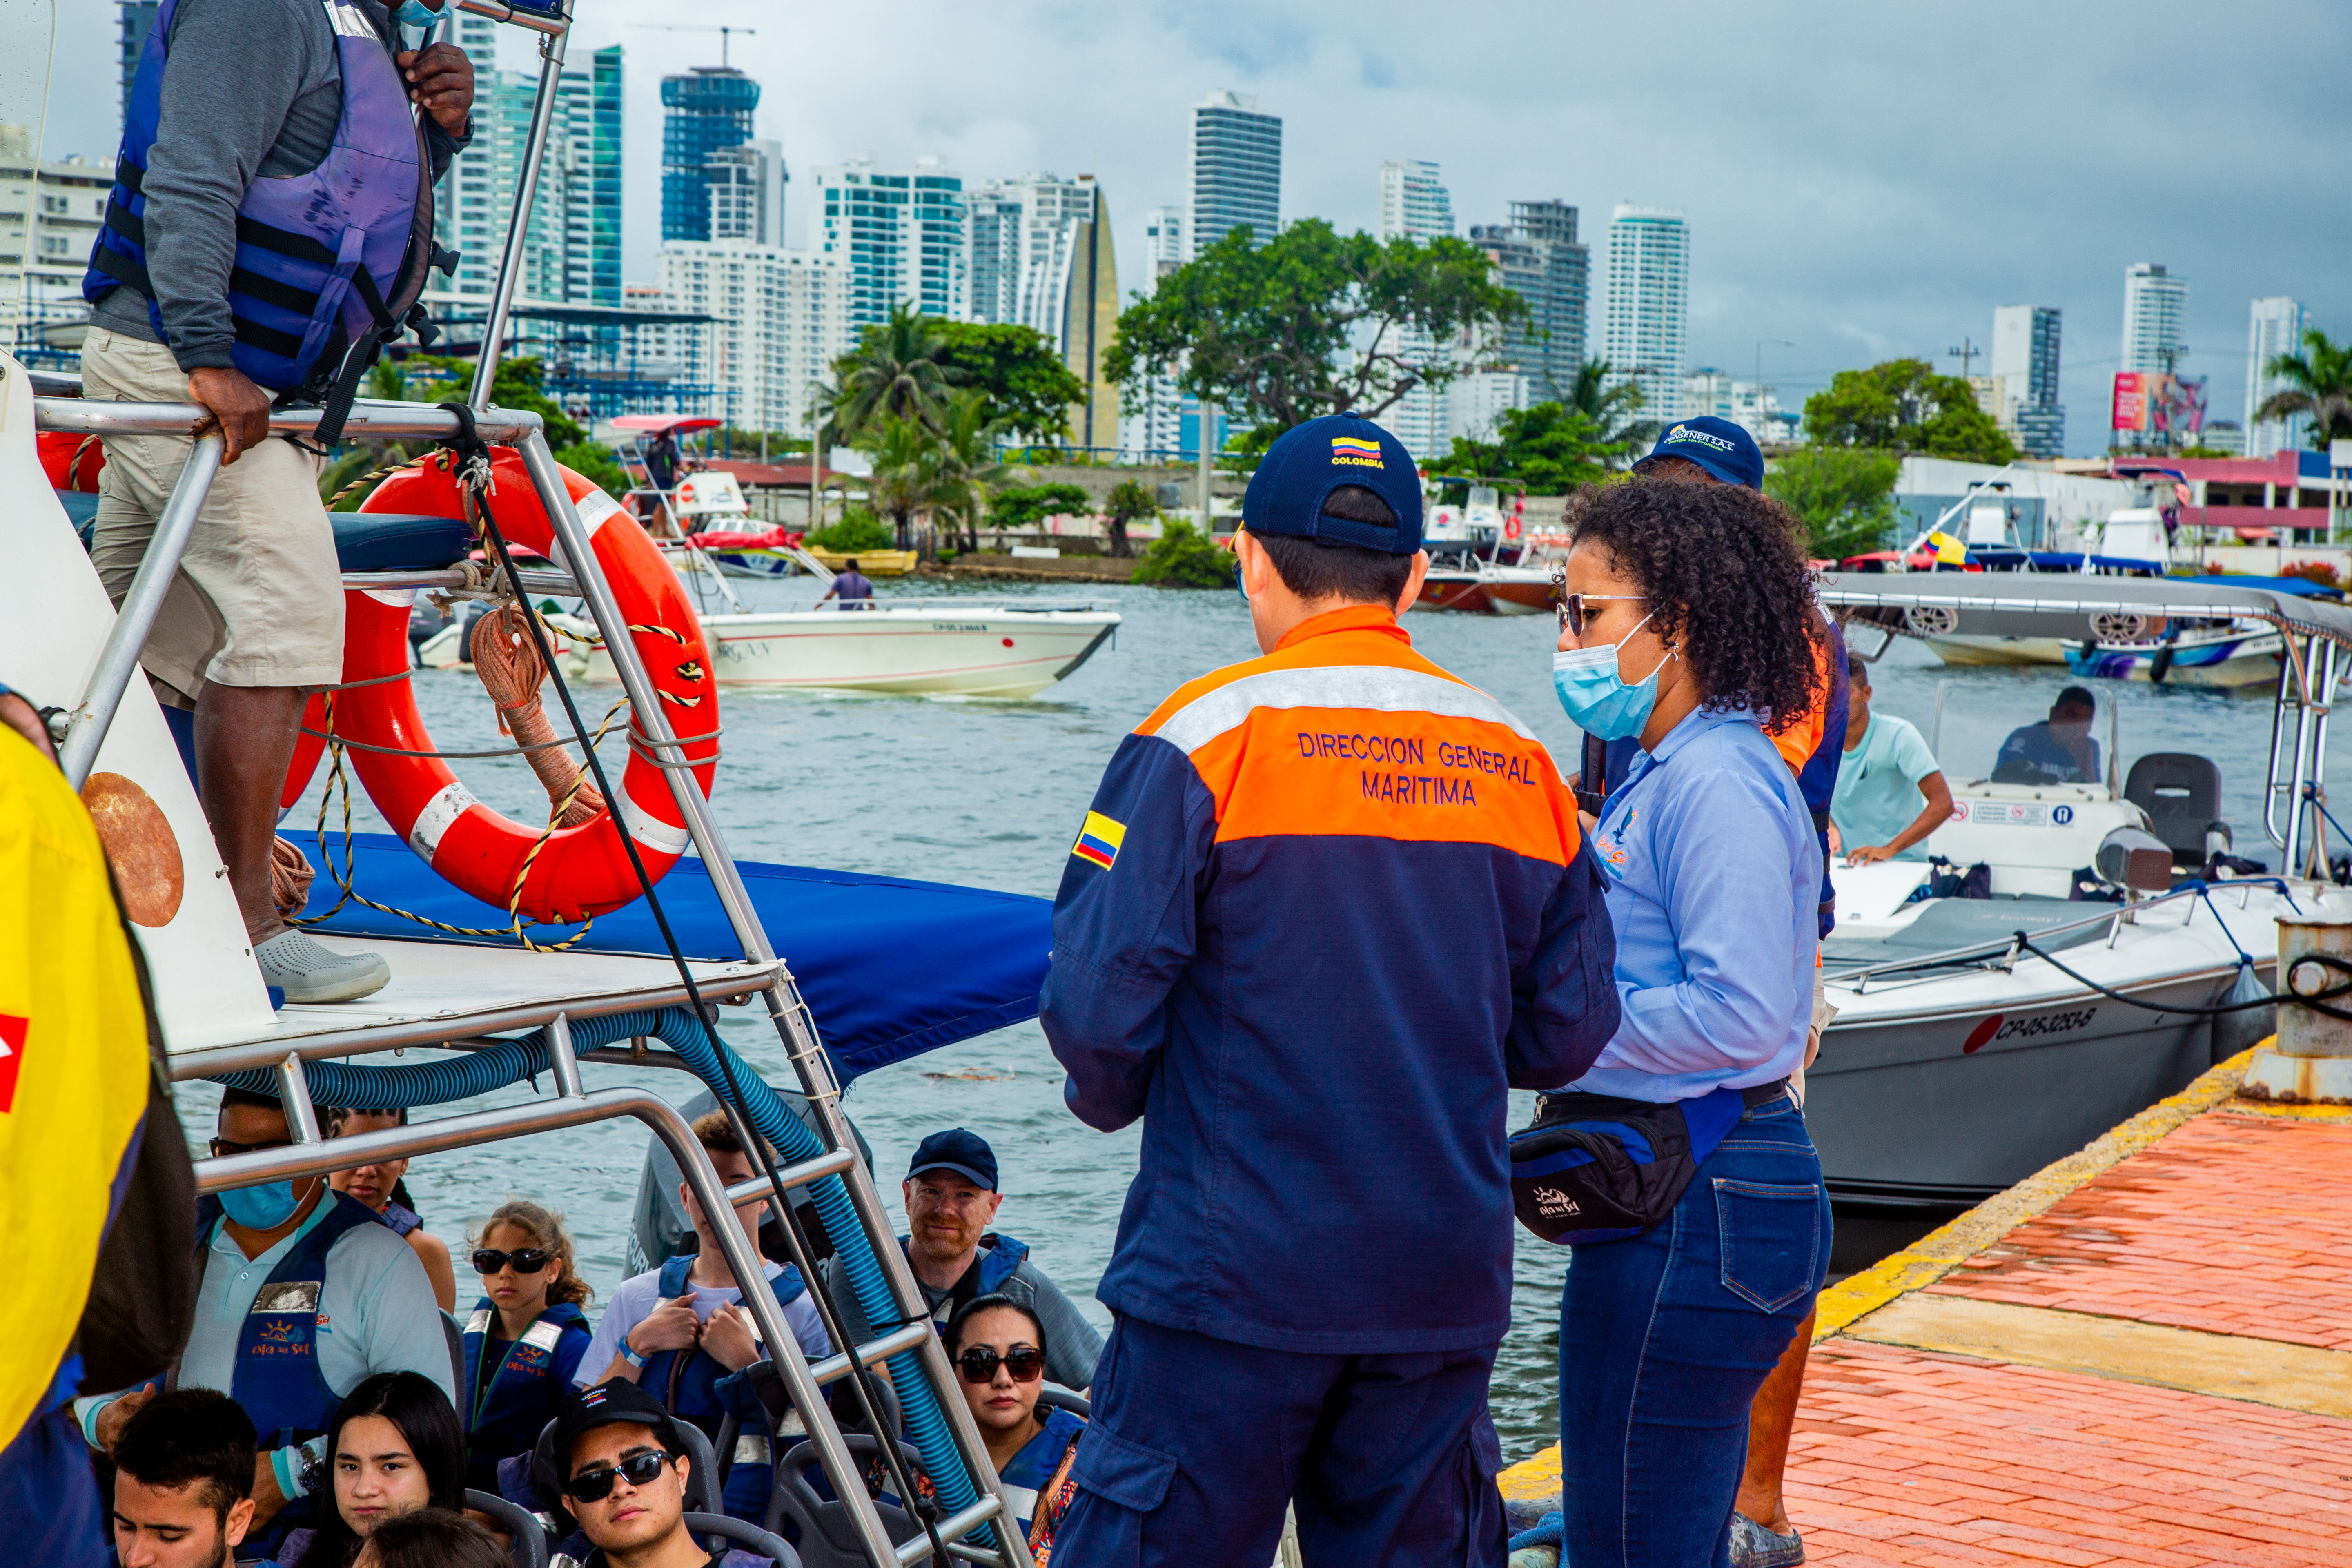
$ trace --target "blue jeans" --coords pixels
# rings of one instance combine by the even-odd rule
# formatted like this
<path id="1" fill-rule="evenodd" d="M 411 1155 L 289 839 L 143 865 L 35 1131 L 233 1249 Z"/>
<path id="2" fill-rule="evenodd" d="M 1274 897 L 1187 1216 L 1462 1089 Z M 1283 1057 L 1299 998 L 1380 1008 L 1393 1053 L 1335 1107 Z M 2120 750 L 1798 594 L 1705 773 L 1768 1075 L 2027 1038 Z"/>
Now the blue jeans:
<path id="1" fill-rule="evenodd" d="M 1826 1275 L 1832 1226 L 1819 1161 L 1800 1109 L 1785 1095 L 1745 1113 L 1698 1171 L 1668 1219 L 1643 1237 L 1573 1249 L 1562 1300 L 1560 1406 L 1566 1561 L 1580 1568 L 1692 1568 L 1727 1565 L 1729 1521 L 1746 1454 L 1749 1405 L 1805 1317 Z"/>
<path id="2" fill-rule="evenodd" d="M 1276 1557 L 1286 1502 L 1295 1507 L 1303 1559 L 1309 1568 L 1502 1568 L 1507 1531 L 1495 1480 L 1501 1456 L 1486 1403 L 1496 1346 L 1412 1353 L 1322 1354 L 1286 1352 L 1225 1342 L 1121 1315 L 1106 1344 L 1091 1391 L 1092 1416 L 1073 1469 L 1078 1493 L 1057 1531 L 1052 1562 L 1077 1568 L 1255 1568 Z"/>

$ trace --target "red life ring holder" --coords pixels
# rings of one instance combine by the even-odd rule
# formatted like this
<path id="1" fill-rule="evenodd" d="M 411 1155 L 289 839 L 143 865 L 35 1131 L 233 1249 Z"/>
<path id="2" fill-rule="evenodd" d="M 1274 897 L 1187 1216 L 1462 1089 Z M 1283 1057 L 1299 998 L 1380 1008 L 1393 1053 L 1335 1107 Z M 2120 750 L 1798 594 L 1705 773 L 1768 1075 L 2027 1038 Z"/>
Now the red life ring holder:
<path id="1" fill-rule="evenodd" d="M 615 803 L 583 826 L 556 829 L 524 875 L 522 869 L 545 825 L 515 822 L 478 802 L 438 757 L 392 755 L 361 746 L 435 751 L 409 680 L 391 679 L 335 693 L 334 731 L 356 744 L 345 753 L 377 808 L 416 854 L 450 883 L 503 911 L 523 874 L 518 912 L 542 924 L 572 924 L 620 907 L 641 894 L 619 833 L 625 823 L 650 877 L 659 880 L 688 847 L 689 837 L 661 768 L 633 745 Z M 704 634 L 682 584 L 637 521 L 591 481 L 560 468 L 603 570 L 676 734 L 710 737 L 681 752 L 707 798 L 715 772 L 719 716 Z M 401 673 L 410 664 L 407 636 L 413 590 L 346 591 L 344 686 Z M 496 446 L 489 507 L 509 545 L 553 555 L 553 531 L 517 452 Z M 360 510 L 450 517 L 465 515 L 447 458 L 440 456 L 391 476 Z M 325 742 L 304 735 L 281 799 L 289 805 L 300 797 Z M 323 694 L 310 699 L 305 728 L 326 730 Z"/>

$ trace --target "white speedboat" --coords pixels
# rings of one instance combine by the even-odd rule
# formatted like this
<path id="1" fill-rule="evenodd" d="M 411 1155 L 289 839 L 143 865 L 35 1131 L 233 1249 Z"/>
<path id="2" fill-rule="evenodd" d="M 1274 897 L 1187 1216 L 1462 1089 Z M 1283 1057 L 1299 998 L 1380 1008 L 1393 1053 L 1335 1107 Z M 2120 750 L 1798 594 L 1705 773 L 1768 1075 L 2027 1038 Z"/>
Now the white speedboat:
<path id="1" fill-rule="evenodd" d="M 962 600 L 880 602 L 875 609 L 757 611 L 701 616 L 705 636 L 714 651 L 714 675 L 721 684 L 1019 699 L 1033 696 L 1076 670 L 1113 637 L 1121 618 L 1117 611 L 1079 605 L 1034 606 Z M 572 636 L 562 656 L 567 675 L 593 681 L 617 679 L 589 627 L 558 619 L 555 624 Z"/>
<path id="2" fill-rule="evenodd" d="M 1840 1011 L 1808 1076 L 1808 1117 L 1833 1197 L 1848 1211 L 1965 1205 L 2016 1182 L 2183 1086 L 2214 1060 L 2269 1029 L 2166 1008 L 2216 1005 L 2235 982 L 2243 952 L 2266 982 L 2276 969 L 2276 918 L 2299 911 L 2352 916 L 2352 893 L 2326 882 L 2308 786 L 2325 775 L 2325 698 L 2352 642 L 2352 610 L 2275 590 L 2170 579 L 2002 574 L 1827 574 L 1821 597 L 1847 617 L 1850 637 L 1869 624 L 1912 635 L 1923 610 L 1947 633 L 2077 641 L 2096 616 L 2140 616 L 2258 622 L 2284 647 L 2263 826 L 2288 877 L 2197 883 L 2198 868 L 2219 845 L 2219 772 L 2202 757 L 2158 753 L 2120 767 L 2111 710 L 2101 782 L 2041 784 L 1954 779 L 1955 816 L 1927 845 L 1951 863 L 1940 887 L 1925 863 L 1834 868 L 1840 921 L 1823 952 L 1829 999 Z M 1971 898 L 1951 885 L 1981 866 Z"/>

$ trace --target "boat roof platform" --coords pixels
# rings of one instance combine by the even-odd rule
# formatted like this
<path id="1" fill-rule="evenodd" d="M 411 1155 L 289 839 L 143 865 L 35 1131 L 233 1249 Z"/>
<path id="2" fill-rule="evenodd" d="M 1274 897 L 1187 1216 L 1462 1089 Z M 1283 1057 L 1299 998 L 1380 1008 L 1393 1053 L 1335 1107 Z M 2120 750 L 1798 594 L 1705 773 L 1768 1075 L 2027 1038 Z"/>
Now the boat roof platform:
<path id="1" fill-rule="evenodd" d="M 2352 1275 L 2341 1242 L 2352 1230 L 2352 1108 L 2273 1103 L 2239 1097 L 2250 1051 L 2217 1067 L 2185 1089 L 1884 1261 L 1823 1291 L 1785 1479 L 1786 1503 L 1813 1565 L 1887 1565 L 2352 1564 Z M 1554 1447 L 1500 1478 L 1516 1517 L 1559 1506 L 1559 1452 Z"/>

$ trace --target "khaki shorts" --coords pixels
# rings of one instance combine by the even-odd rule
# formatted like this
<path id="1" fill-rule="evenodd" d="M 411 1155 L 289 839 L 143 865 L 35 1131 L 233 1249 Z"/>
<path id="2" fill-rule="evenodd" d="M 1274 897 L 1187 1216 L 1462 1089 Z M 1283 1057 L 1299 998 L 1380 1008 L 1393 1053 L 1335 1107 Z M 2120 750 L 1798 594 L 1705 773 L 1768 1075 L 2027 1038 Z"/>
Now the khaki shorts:
<path id="1" fill-rule="evenodd" d="M 236 687 L 325 687 L 340 680 L 342 659 L 343 597 L 331 527 L 318 492 L 319 461 L 288 441 L 272 437 L 218 470 L 142 653 L 142 665 L 155 679 L 193 701 L 206 680 Z M 129 589 L 194 441 L 182 436 L 108 437 L 91 558 L 110 595 L 118 606 Z M 83 350 L 82 368 L 86 395 L 108 400 L 185 403 L 187 377 L 163 345 L 92 327 Z"/>

